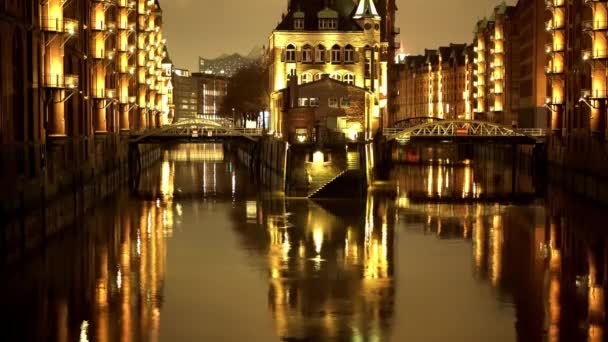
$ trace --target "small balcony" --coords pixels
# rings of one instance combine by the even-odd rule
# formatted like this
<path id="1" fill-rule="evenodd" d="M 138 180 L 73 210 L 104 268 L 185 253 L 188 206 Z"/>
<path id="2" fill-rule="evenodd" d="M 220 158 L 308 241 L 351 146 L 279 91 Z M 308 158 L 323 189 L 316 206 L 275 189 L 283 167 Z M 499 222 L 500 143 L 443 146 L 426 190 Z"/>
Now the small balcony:
<path id="1" fill-rule="evenodd" d="M 546 28 L 546 31 L 550 32 L 551 31 L 561 30 L 565 28 L 565 23 L 563 20 L 558 22 L 557 22 L 554 20 L 550 20 L 545 23 Z"/>
<path id="2" fill-rule="evenodd" d="M 598 31 L 604 31 L 608 30 L 608 21 L 600 20 L 589 20 L 587 21 L 583 21 L 582 25 L 583 29 L 583 31 L 587 32 Z"/>
<path id="3" fill-rule="evenodd" d="M 546 66 L 545 69 L 545 74 L 549 76 L 561 75 L 564 74 L 564 70 L 563 67 Z"/>
<path id="4" fill-rule="evenodd" d="M 63 18 L 47 17 L 41 17 L 41 30 L 46 32 L 63 33 L 70 35 L 77 35 L 79 30 L 79 22 L 76 20 Z"/>
<path id="5" fill-rule="evenodd" d="M 606 89 L 597 89 L 593 90 L 585 90 L 580 93 L 582 93 L 582 97 L 592 99 L 607 99 L 608 97 L 608 90 Z"/>
<path id="6" fill-rule="evenodd" d="M 547 97 L 545 102 L 546 102 L 547 105 L 563 105 L 564 103 L 564 99 L 563 97 L 559 97 L 555 96 L 557 97 Z"/>
<path id="7" fill-rule="evenodd" d="M 67 75 L 53 74 L 43 75 L 43 85 L 45 88 L 66 89 L 77 89 L 79 86 L 79 76 L 75 75 Z"/>
<path id="8" fill-rule="evenodd" d="M 117 93 L 116 89 L 105 89 L 105 94 L 107 99 L 116 99 L 117 97 Z"/>
<path id="9" fill-rule="evenodd" d="M 584 3 L 587 5 L 591 6 L 595 4 L 601 3 L 605 3 L 608 2 L 608 0 L 584 0 Z"/>
<path id="10" fill-rule="evenodd" d="M 106 89 L 104 88 L 96 89 L 98 88 L 95 88 L 91 89 L 91 97 L 94 99 L 105 99 L 106 97 Z"/>
<path id="11" fill-rule="evenodd" d="M 566 6 L 565 5 L 565 0 L 545 0 L 546 8 L 549 9 L 557 8 Z"/>
<path id="12" fill-rule="evenodd" d="M 550 43 L 545 45 L 545 50 L 547 54 L 553 53 L 564 52 L 565 50 L 565 45 L 562 43 Z"/>
<path id="13" fill-rule="evenodd" d="M 596 49 L 592 50 L 584 50 L 582 53 L 583 60 L 587 61 L 588 60 L 601 60 L 608 59 L 608 50 L 606 49 Z"/>

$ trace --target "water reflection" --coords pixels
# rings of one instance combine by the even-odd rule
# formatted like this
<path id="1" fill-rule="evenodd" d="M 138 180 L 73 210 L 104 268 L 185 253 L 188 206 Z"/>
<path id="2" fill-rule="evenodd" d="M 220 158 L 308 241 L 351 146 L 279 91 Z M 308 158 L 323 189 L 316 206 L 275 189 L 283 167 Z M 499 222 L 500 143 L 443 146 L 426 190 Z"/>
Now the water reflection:
<path id="1" fill-rule="evenodd" d="M 394 309 L 393 261 L 392 257 L 394 236 L 391 222 L 394 217 L 389 202 L 368 197 L 367 202 L 353 203 L 325 202 L 318 204 L 308 201 L 286 201 L 281 198 L 266 198 L 257 205 L 258 221 L 248 220 L 244 226 L 236 225 L 238 233 L 242 234 L 248 246 L 254 246 L 258 254 L 266 256 L 269 280 L 268 301 L 275 322 L 277 335 L 283 339 L 325 341 L 342 340 L 365 341 L 380 341 L 389 339 Z M 253 208 L 246 203 L 236 208 L 235 219 L 244 216 L 253 217 Z M 252 241 L 264 241 L 257 244 Z"/>
<path id="2" fill-rule="evenodd" d="M 551 193 L 546 201 L 537 198 L 530 179 L 495 166 L 468 164 L 400 167 L 392 174 L 399 190 L 396 198 L 374 193 L 359 201 L 305 201 L 258 194 L 247 173 L 221 145 L 189 145 L 166 149 L 161 164 L 144 174 L 138 187 L 92 214 L 85 222 L 49 245 L 44 252 L 28 261 L 21 270 L 8 272 L 0 286 L 0 305 L 11 315 L 0 322 L 0 341 L 175 341 L 179 340 L 328 341 L 443 341 L 448 335 L 451 341 L 605 341 L 608 275 L 608 237 L 602 226 L 604 211 L 565 199 L 560 193 Z"/>

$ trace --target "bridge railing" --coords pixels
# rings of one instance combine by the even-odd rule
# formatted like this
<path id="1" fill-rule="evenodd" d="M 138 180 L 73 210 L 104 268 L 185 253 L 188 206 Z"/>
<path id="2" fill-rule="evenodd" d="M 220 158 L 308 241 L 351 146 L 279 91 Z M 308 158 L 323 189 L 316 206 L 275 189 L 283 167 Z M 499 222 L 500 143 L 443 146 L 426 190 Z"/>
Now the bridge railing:
<path id="1" fill-rule="evenodd" d="M 549 134 L 549 130 L 548 129 L 538 128 L 523 128 L 519 129 L 514 129 L 517 133 L 532 137 L 544 137 L 548 135 Z"/>
<path id="2" fill-rule="evenodd" d="M 518 134 L 530 137 L 540 138 L 548 135 L 550 131 L 548 129 L 540 128 L 522 128 L 518 129 L 514 129 L 513 131 Z M 407 130 L 407 128 L 397 127 L 392 127 L 388 128 L 383 128 L 383 136 L 394 136 Z M 454 135 L 457 135 L 455 130 Z"/>

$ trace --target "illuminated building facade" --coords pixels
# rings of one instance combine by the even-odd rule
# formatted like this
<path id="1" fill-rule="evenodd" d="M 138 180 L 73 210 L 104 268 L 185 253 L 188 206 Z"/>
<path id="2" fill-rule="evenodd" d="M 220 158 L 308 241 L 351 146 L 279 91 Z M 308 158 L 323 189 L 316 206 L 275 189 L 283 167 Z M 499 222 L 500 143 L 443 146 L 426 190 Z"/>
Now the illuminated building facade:
<path id="1" fill-rule="evenodd" d="M 269 69 L 270 92 L 273 94 L 287 88 L 289 77 L 297 77 L 299 84 L 320 80 L 325 75 L 329 75 L 332 79 L 372 91 L 373 98 L 370 104 L 372 116 L 372 125 L 368 128 L 370 133 L 381 126 L 381 121 L 387 119 L 387 106 L 388 84 L 387 72 L 390 46 L 387 37 L 393 37 L 392 31 L 388 36 L 381 24 L 387 24 L 385 17 L 388 6 L 376 6 L 381 2 L 370 0 L 361 0 L 356 4 L 349 0 L 324 1 L 320 0 L 308 1 L 289 1 L 288 12 L 270 36 L 266 58 Z M 278 136 L 282 136 L 283 114 L 280 109 L 284 104 L 271 100 L 270 107 L 271 118 L 270 129 L 275 131 Z"/>
<path id="2" fill-rule="evenodd" d="M 173 96 L 175 107 L 175 115 L 174 120 L 176 121 L 186 119 L 193 119 L 197 117 L 198 107 L 198 98 L 197 91 L 198 87 L 196 79 L 193 78 L 191 73 L 189 70 L 181 69 L 175 69 L 172 76 Z"/>
<path id="3" fill-rule="evenodd" d="M 197 82 L 198 105 L 197 113 L 199 117 L 208 118 L 215 118 L 219 116 L 222 105 L 227 94 L 228 80 L 227 76 L 209 74 L 207 73 L 193 73 L 192 76 Z M 222 113 L 226 115 L 233 113 Z"/>
<path id="4" fill-rule="evenodd" d="M 412 117 L 431 117 L 443 119 L 460 119 L 488 121 L 510 126 L 543 128 L 547 126 L 545 59 L 545 45 L 546 35 L 544 17 L 545 2 L 538 0 L 520 0 L 516 6 L 508 6 L 503 3 L 495 7 L 490 17 L 476 22 L 472 45 L 465 45 L 452 44 L 448 47 L 441 47 L 436 50 L 426 50 L 424 56 L 406 56 L 397 61 L 398 79 L 397 88 L 399 92 L 395 101 L 397 110 L 395 122 Z M 423 67 L 427 73 L 426 79 L 422 79 L 424 72 Z M 414 86 L 414 79 L 418 80 L 418 85 Z M 425 58 L 425 66 L 420 60 Z"/>
<path id="5" fill-rule="evenodd" d="M 87 173 L 86 180 L 107 176 L 109 164 L 116 168 L 127 163 L 126 139 L 129 131 L 156 127 L 167 123 L 169 114 L 168 79 L 162 72 L 163 60 L 166 55 L 162 27 L 162 11 L 157 0 L 129 0 L 43 0 L 37 1 L 3 1 L 0 7 L 0 55 L 3 61 L 0 70 L 1 85 L 0 90 L 0 183 L 6 190 L 1 199 L 8 213 L 19 212 L 14 208 L 33 208 L 40 205 L 40 188 L 45 189 L 44 199 L 63 193 L 66 180 Z M 58 207 L 57 220 L 74 216 L 77 211 L 56 200 L 46 208 Z M 99 192 L 106 194 L 110 187 L 105 185 Z M 25 198 L 19 203 L 15 203 L 14 198 Z M 68 202 L 75 204 L 72 196 Z"/>
<path id="6" fill-rule="evenodd" d="M 273 94 L 272 99 L 278 103 L 284 103 L 280 109 L 284 118 L 282 130 L 286 139 L 292 143 L 304 143 L 325 141 L 329 140 L 328 131 L 342 133 L 352 142 L 364 137 L 360 134 L 369 123 L 365 119 L 370 117 L 370 105 L 375 97 L 371 91 L 330 78 L 329 75 L 325 75 L 319 80 L 299 85 L 295 77 L 290 79 L 288 88 Z M 321 121 L 329 131 L 319 129 Z"/>
<path id="7" fill-rule="evenodd" d="M 397 87 L 398 93 L 395 103 L 395 122 L 398 123 L 411 118 L 432 117 L 442 119 L 471 119 L 473 95 L 471 91 L 473 83 L 472 47 L 464 44 L 452 44 L 447 47 L 441 47 L 436 50 L 426 50 L 424 55 L 412 56 L 404 56 L 395 67 L 398 77 Z"/>

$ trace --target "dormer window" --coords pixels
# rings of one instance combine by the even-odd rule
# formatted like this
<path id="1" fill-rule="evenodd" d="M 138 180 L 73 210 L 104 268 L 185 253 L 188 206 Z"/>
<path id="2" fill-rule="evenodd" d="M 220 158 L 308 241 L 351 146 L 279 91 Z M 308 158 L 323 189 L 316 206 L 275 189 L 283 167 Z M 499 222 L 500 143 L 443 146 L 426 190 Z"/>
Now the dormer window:
<path id="1" fill-rule="evenodd" d="M 294 19 L 294 29 L 297 30 L 303 30 L 304 28 L 304 19 L 302 18 L 298 18 Z"/>
<path id="2" fill-rule="evenodd" d="M 322 30 L 336 30 L 337 28 L 337 20 L 335 19 L 319 19 L 319 29 Z"/>
<path id="3" fill-rule="evenodd" d="M 305 14 L 303 11 L 299 10 L 293 14 L 293 18 L 294 28 L 296 30 L 304 30 L 305 26 Z"/>
<path id="4" fill-rule="evenodd" d="M 323 10 L 319 11 L 317 16 L 318 18 L 318 26 L 319 30 L 337 30 L 338 24 L 338 20 L 339 16 L 338 12 L 330 8 L 326 7 Z"/>

